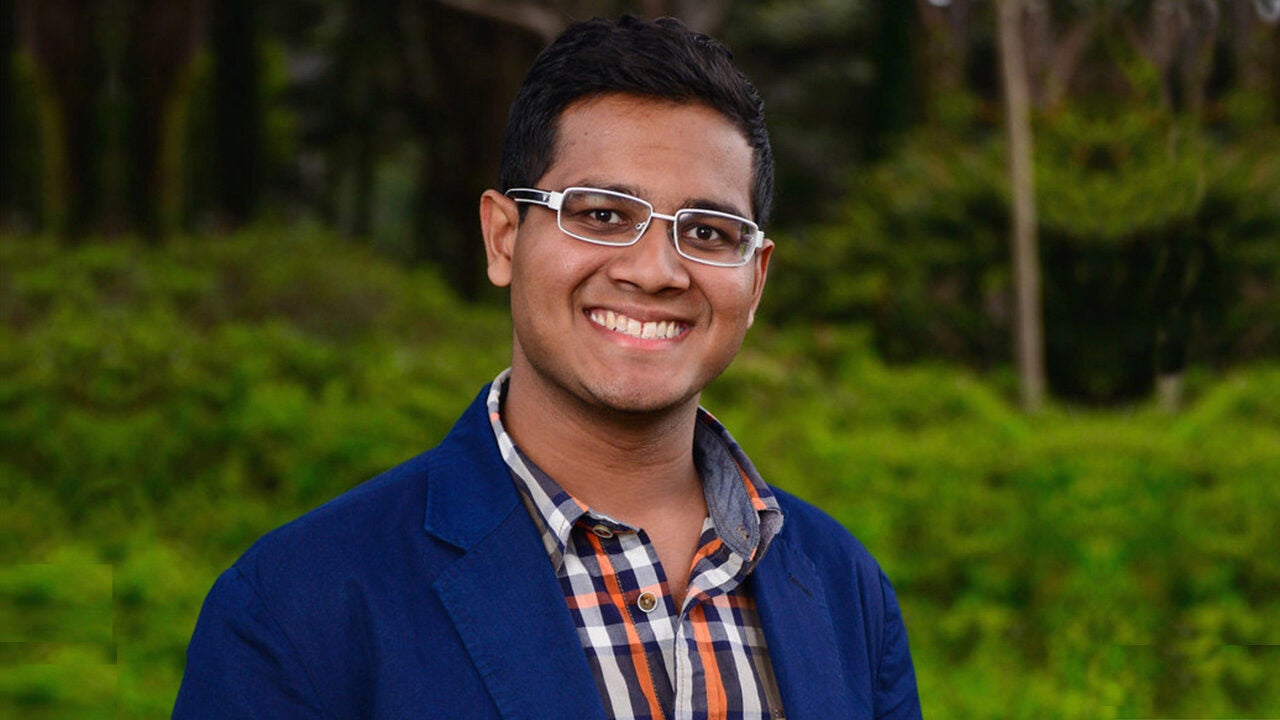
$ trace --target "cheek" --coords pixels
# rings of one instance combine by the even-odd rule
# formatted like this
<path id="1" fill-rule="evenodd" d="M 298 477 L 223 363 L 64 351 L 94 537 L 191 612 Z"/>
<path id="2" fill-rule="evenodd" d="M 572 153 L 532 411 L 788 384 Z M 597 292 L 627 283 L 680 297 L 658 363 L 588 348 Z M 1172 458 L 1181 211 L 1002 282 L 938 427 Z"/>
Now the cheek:
<path id="1" fill-rule="evenodd" d="M 739 281 L 723 282 L 707 286 L 707 293 L 714 311 L 720 316 L 722 320 L 749 325 L 752 319 L 754 308 L 754 288 L 751 278 Z"/>
<path id="2" fill-rule="evenodd" d="M 563 261 L 543 238 L 531 235 L 522 243 L 518 243 L 513 254 L 513 283 L 519 283 L 523 293 L 537 293 L 556 276 Z"/>
<path id="3" fill-rule="evenodd" d="M 585 253 L 575 246 L 542 238 L 517 249 L 513 256 L 512 281 L 513 297 L 518 294 L 525 303 L 527 312 L 550 309 L 571 301 L 576 290 L 592 276 L 594 270 L 589 253 Z"/>

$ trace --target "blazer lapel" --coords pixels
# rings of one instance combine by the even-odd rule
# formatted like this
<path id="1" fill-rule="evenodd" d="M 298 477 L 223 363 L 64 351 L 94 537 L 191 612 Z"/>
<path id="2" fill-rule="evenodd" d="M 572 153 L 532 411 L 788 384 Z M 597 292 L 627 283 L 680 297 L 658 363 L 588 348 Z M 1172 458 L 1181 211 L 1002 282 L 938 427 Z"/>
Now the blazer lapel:
<path id="1" fill-rule="evenodd" d="M 442 444 L 429 471 L 425 531 L 461 549 L 464 554 L 439 576 L 433 586 L 449 614 L 473 662 L 504 718 L 574 717 L 589 720 L 605 720 L 600 697 L 560 587 L 536 529 L 522 503 L 494 441 L 484 405 L 487 387 Z"/>
<path id="2" fill-rule="evenodd" d="M 792 720 L 811 718 L 872 718 L 872 703 L 859 686 L 850 684 L 841 672 L 840 654 L 831 620 L 831 612 L 858 612 L 858 608 L 828 608 L 820 578 L 812 562 L 786 542 L 784 529 L 753 573 L 756 598 L 771 658 L 787 717 Z M 849 691 L 859 694 L 850 698 Z"/>
<path id="3" fill-rule="evenodd" d="M 604 718 L 600 697 L 554 573 L 531 523 L 513 513 L 496 531 L 462 557 L 437 580 L 435 587 L 503 717 L 532 719 L 553 717 Z M 515 510 L 524 515 L 523 506 Z"/>

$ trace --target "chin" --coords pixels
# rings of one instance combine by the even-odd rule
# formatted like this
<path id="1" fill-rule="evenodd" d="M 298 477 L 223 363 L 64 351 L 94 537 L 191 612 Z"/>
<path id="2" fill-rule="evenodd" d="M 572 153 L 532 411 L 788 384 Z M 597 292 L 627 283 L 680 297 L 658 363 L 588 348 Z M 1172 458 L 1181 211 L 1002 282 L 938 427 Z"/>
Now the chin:
<path id="1" fill-rule="evenodd" d="M 683 408 L 692 403 L 696 404 L 699 395 L 699 391 L 687 392 L 680 392 L 673 390 L 655 393 L 651 388 L 641 389 L 625 387 L 610 386 L 591 388 L 589 392 L 594 404 L 620 414 L 660 414 Z"/>

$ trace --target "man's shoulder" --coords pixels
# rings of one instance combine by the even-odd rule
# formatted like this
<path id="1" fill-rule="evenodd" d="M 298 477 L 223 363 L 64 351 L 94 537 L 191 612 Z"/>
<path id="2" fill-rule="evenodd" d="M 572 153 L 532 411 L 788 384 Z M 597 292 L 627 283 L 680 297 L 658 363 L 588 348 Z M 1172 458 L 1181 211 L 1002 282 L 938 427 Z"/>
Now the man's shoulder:
<path id="1" fill-rule="evenodd" d="M 235 564 L 242 572 L 257 566 L 276 568 L 323 568 L 363 567 L 391 553 L 407 550 L 424 542 L 432 497 L 438 499 L 440 513 L 456 512 L 473 499 L 455 489 L 477 486 L 479 474 L 493 474 L 491 465 L 484 462 L 487 451 L 483 436 L 476 433 L 475 404 L 459 418 L 449 435 L 436 446 L 385 471 L 262 536 Z M 485 487 L 493 487 L 491 477 Z"/>
<path id="2" fill-rule="evenodd" d="M 242 573 L 258 576 L 260 569 L 276 575 L 292 571 L 310 573 L 313 568 L 333 568 L 344 565 L 360 565 L 370 553 L 385 552 L 387 536 L 422 527 L 433 449 L 408 460 L 362 483 L 262 536 L 235 562 L 234 569 Z"/>
<path id="3" fill-rule="evenodd" d="M 804 556 L 820 571 L 838 575 L 851 573 L 867 581 L 875 579 L 877 584 L 882 573 L 881 566 L 864 544 L 843 524 L 822 509 L 786 491 L 770 486 L 785 516 L 784 526 L 778 540 Z"/>
<path id="4" fill-rule="evenodd" d="M 826 616 L 845 677 L 863 688 L 861 692 L 878 717 L 920 718 L 919 701 L 901 610 L 891 582 L 866 547 L 838 521 L 813 505 L 783 491 L 774 490 L 787 519 L 776 542 L 790 574 L 786 579 L 806 588 L 803 571 L 811 564 L 814 580 L 806 589 L 821 600 L 816 604 L 828 610 Z M 791 623 L 782 628 L 800 634 L 815 623 L 811 613 L 803 619 L 804 627 Z M 786 625 L 790 620 L 774 616 Z M 780 582 L 776 576 L 770 582 Z"/>
<path id="5" fill-rule="evenodd" d="M 205 601 L 188 654 L 187 708 L 201 708 L 232 685 L 257 687 L 239 698 L 252 706 L 287 689 L 310 704 L 334 703 L 333 717 L 353 716 L 359 703 L 372 692 L 370 679 L 377 668 L 380 677 L 394 677 L 392 696 L 421 695 L 418 680 L 452 672 L 446 665 L 462 657 L 456 646 L 447 654 L 424 658 L 419 650 L 451 632 L 450 614 L 430 588 L 446 574 L 464 552 L 451 537 L 433 533 L 428 525 L 435 497 L 437 513 L 461 513 L 468 519 L 492 517 L 476 512 L 467 515 L 467 492 L 457 489 L 478 486 L 502 487 L 502 477 L 479 478 L 491 469 L 483 462 L 484 450 L 453 439 L 387 471 L 261 537 L 216 582 Z M 293 709 L 286 711 L 263 710 L 264 716 L 283 717 L 301 716 Z M 468 463 L 468 455 L 482 456 Z"/>

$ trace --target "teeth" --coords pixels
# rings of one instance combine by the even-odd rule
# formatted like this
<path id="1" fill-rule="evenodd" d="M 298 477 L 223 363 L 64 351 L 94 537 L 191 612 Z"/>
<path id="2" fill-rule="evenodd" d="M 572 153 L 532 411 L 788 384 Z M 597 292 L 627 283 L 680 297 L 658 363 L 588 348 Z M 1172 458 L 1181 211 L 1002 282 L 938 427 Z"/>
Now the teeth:
<path id="1" fill-rule="evenodd" d="M 611 330 L 642 339 L 668 339 L 676 337 L 684 331 L 680 323 L 673 321 L 658 321 L 642 322 L 610 310 L 606 311 L 594 310 L 590 314 L 590 319 L 594 322 Z"/>

